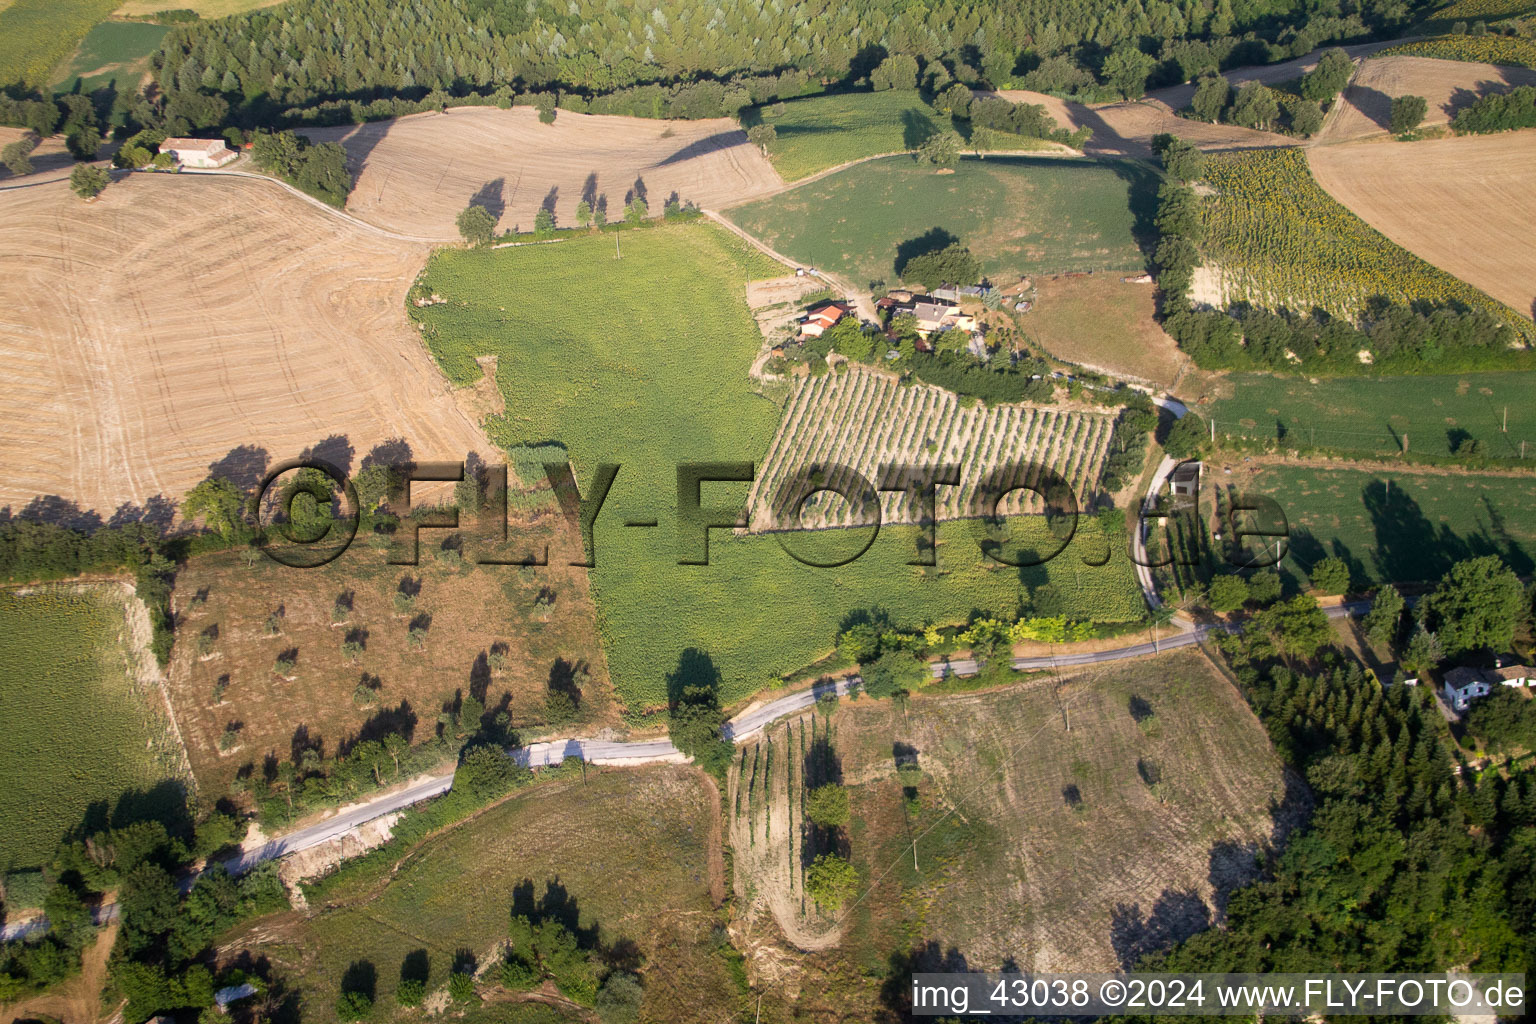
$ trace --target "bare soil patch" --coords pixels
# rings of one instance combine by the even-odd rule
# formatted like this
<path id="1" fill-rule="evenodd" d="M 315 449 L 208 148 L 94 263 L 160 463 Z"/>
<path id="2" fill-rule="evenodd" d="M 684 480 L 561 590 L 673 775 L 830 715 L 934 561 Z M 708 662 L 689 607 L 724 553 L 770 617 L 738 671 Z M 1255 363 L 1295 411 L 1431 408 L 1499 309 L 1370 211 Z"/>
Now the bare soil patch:
<path id="1" fill-rule="evenodd" d="M 110 517 L 120 505 L 143 506 L 156 495 L 176 499 L 208 474 L 210 466 L 244 445 L 276 463 L 330 438 L 359 457 L 389 439 L 402 439 L 419 459 L 454 459 L 493 449 L 455 399 L 406 320 L 403 296 L 427 256 L 425 247 L 383 239 L 261 181 L 209 176 L 136 174 L 115 182 L 94 205 L 82 203 L 63 182 L 0 192 L 0 347 L 9 370 L 0 398 L 0 458 L 10 470 L 0 487 L 0 501 L 22 504 L 37 495 L 61 495 Z"/>
<path id="2" fill-rule="evenodd" d="M 568 564 L 579 552 L 562 519 L 551 510 L 535 520 L 514 521 L 508 531 L 517 550 L 532 553 L 550 544 L 550 564 L 544 567 L 478 566 L 442 554 L 446 533 L 423 530 L 419 566 L 387 565 L 384 550 L 359 540 L 345 555 L 321 569 L 297 570 L 232 552 L 195 559 L 178 575 L 175 605 L 180 636 L 169 671 L 169 692 L 198 784 L 210 795 L 223 794 L 244 765 L 260 766 L 269 752 L 282 761 L 299 756 L 305 744 L 318 744 L 327 758 L 351 740 L 385 731 L 408 731 L 414 744 L 435 740 L 442 710 L 471 695 L 492 715 L 505 710 L 513 727 L 535 735 L 542 730 L 550 681 L 578 685 L 582 718 L 567 728 L 586 733 L 618 722 L 584 571 Z M 219 741 L 231 722 L 240 722 L 235 748 L 220 750 Z M 424 643 L 414 649 L 407 638 L 412 622 L 426 625 Z M 274 666 L 283 651 L 296 654 L 294 668 L 281 675 Z M 395 595 L 403 590 L 416 593 L 412 608 L 401 612 Z M 350 658 L 342 647 L 349 639 L 362 645 Z M 351 606 L 338 613 L 338 599 Z"/>
<path id="3" fill-rule="evenodd" d="M 1475 286 L 1527 316 L 1536 312 L 1536 237 L 1530 226 L 1536 223 L 1536 191 L 1531 188 L 1531 169 L 1536 166 L 1536 130 L 1483 136 L 1437 139 L 1398 144 L 1314 147 L 1307 150 L 1310 167 L 1319 184 L 1335 198 L 1397 244 Z"/>
<path id="4" fill-rule="evenodd" d="M 1082 149 L 1088 156 L 1151 158 L 1151 137 L 1160 133 L 1174 134 L 1204 149 L 1221 150 L 1297 145 L 1297 140 L 1278 134 L 1182 118 L 1173 113 L 1176 107 L 1155 100 L 1133 101 L 1090 106 L 1039 93 L 1020 90 L 1004 90 L 996 94 L 1013 102 L 1044 105 L 1051 116 L 1069 128 L 1087 126 L 1094 132 Z"/>
<path id="5" fill-rule="evenodd" d="M 478 203 L 497 215 L 500 230 L 531 230 L 539 208 L 553 209 L 559 226 L 576 226 L 576 207 L 584 197 L 605 208 L 609 221 L 618 220 L 629 195 L 643 189 L 652 214 L 658 214 L 671 194 L 709 209 L 763 195 L 782 185 L 778 174 L 733 120 L 668 121 L 559 112 L 554 125 L 541 124 L 531 106 L 509 109 L 465 107 L 361 125 L 306 131 L 313 140 L 342 142 L 357 180 L 347 208 L 365 221 L 405 233 L 456 239 L 455 217 L 469 204 Z"/>
<path id="6" fill-rule="evenodd" d="M 1389 129 L 1392 98 L 1404 95 L 1423 95 L 1428 105 L 1424 126 L 1445 125 L 1465 106 L 1490 93 L 1506 91 L 1515 86 L 1536 83 L 1536 70 L 1479 63 L 1406 56 L 1390 56 L 1365 60 L 1341 98 L 1336 109 L 1330 111 L 1324 127 L 1314 140 L 1315 144 L 1339 143 L 1386 133 Z"/>
<path id="7" fill-rule="evenodd" d="M 1027 334 L 1039 345 L 1058 358 L 1120 376 L 1128 376 L 1172 389 L 1188 361 L 1155 320 L 1155 290 L 1153 285 L 1123 282 L 1121 274 L 1106 273 L 1081 276 L 1035 277 L 1036 299 L 1033 309 L 1018 320 Z"/>
<path id="8" fill-rule="evenodd" d="M 29 156 L 34 168 L 32 174 L 19 177 L 0 164 L 0 190 L 17 185 L 28 185 L 66 176 L 76 162 L 66 149 L 63 136 L 57 135 L 41 139 L 27 129 L 0 125 L 0 150 L 14 142 L 29 138 L 37 144 Z"/>

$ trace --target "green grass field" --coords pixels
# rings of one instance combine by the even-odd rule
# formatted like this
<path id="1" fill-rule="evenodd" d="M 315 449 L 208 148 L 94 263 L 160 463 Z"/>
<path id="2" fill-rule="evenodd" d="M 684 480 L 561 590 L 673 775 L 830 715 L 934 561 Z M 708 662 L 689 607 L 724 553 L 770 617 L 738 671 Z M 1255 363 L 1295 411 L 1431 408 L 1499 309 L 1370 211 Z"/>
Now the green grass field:
<path id="1" fill-rule="evenodd" d="M 785 254 L 847 275 L 857 283 L 895 280 L 899 246 L 936 228 L 960 238 L 982 262 L 983 270 L 996 281 L 1029 273 L 1105 269 L 1141 269 L 1144 265 L 1137 238 L 1155 203 L 1158 176 L 1147 165 L 1125 161 L 1103 162 L 1065 157 L 996 157 L 963 159 L 953 174 L 939 174 L 903 156 L 871 161 L 778 195 L 733 209 L 730 216 L 741 226 Z"/>
<path id="2" fill-rule="evenodd" d="M 1477 439 L 1485 456 L 1518 460 L 1525 440 L 1527 458 L 1536 459 L 1536 374 L 1514 372 L 1379 378 L 1329 378 L 1313 383 L 1305 379 L 1257 374 L 1233 374 L 1227 379 L 1234 393 L 1201 411 L 1215 420 L 1218 432 L 1257 438 L 1285 437 L 1297 444 L 1381 453 L 1401 452 L 1405 434 L 1410 453 L 1446 457 L 1463 434 Z"/>
<path id="3" fill-rule="evenodd" d="M 777 103 L 754 109 L 743 117 L 743 124 L 768 123 L 775 127 L 777 138 L 769 148 L 770 159 L 785 181 L 793 181 L 846 162 L 865 157 L 914 149 L 932 133 L 950 126 L 950 119 L 925 103 L 917 91 L 893 91 L 837 94 L 811 97 Z"/>
<path id="4" fill-rule="evenodd" d="M 481 965 L 492 962 L 513 912 L 530 913 L 529 900 L 553 916 L 595 931 L 599 946 L 609 949 L 628 939 L 641 958 L 646 1020 L 709 1022 L 738 1009 L 739 995 L 713 933 L 717 919 L 710 881 L 709 838 L 716 797 L 697 770 L 667 766 L 642 770 L 589 769 L 585 775 L 538 785 L 426 843 L 373 898 L 346 900 L 282 929 L 265 920 L 252 925 L 265 953 L 296 975 L 305 992 L 305 1021 L 334 1022 L 334 1005 L 344 975 L 354 964 L 366 964 L 376 972 L 375 1019 L 390 1019 L 397 1011 L 394 996 L 404 959 L 416 949 L 428 956 L 428 991 L 442 990 L 458 950 L 468 950 Z M 544 1019 L 487 1014 L 480 1021 Z M 483 984 L 494 985 L 499 976 L 493 963 Z M 548 1018 L 589 1020 L 589 1014 Z"/>
<path id="5" fill-rule="evenodd" d="M 38 87 L 47 83 L 53 70 L 74 48 L 93 26 L 104 19 L 117 7 L 120 0 L 16 0 L 0 12 L 0 86 L 21 82 Z"/>
<path id="6" fill-rule="evenodd" d="M 60 92 L 74 91 L 89 94 L 98 89 L 111 86 L 119 93 L 134 91 L 140 78 L 148 69 L 148 60 L 169 30 L 167 26 L 139 22 L 107 21 L 94 26 L 86 35 L 75 54 L 58 73 L 55 88 Z"/>
<path id="7" fill-rule="evenodd" d="M 444 250 L 432 257 L 420 285 L 448 302 L 409 310 L 428 328 L 423 337 L 455 383 L 469 383 L 479 374 L 473 356 L 495 352 L 509 413 L 489 426 L 499 444 L 555 439 L 567 445 L 583 488 L 600 461 L 622 465 L 596 527 L 596 568 L 590 573 L 609 667 L 616 690 L 633 713 L 666 704 L 669 677 L 688 648 L 706 653 L 720 673 L 722 698 L 733 702 L 827 653 L 845 614 L 882 606 L 901 622 L 960 621 L 975 608 L 1013 614 L 1021 587 L 1018 569 L 984 566 L 967 524 L 952 523 L 941 529 L 940 575 L 924 576 L 906 564 L 915 550 L 910 531 L 887 529 L 861 558 L 839 569 L 812 569 L 792 559 L 772 536 L 734 537 L 726 530 L 711 531 L 709 566 L 679 565 L 676 534 L 676 466 L 689 461 L 752 462 L 763 459 L 781 413 L 778 405 L 752 392 L 746 370 L 762 342 L 741 295 L 746 277 L 777 275 L 778 269 L 714 226 L 688 225 L 625 233 L 623 259 L 616 262 L 608 235 L 505 250 Z M 1081 565 L 1104 554 L 1104 539 L 1086 522 L 1068 551 L 1048 566 L 1076 617 L 1118 621 L 1140 617 L 1142 604 L 1121 542 L 1109 545 L 1117 556 L 1100 569 Z M 709 483 L 703 486 L 703 504 L 740 508 L 749 490 L 746 483 Z M 655 520 L 657 528 L 625 527 L 631 520 Z M 1047 570 L 1035 569 L 1027 581 L 1045 582 Z"/>
<path id="8" fill-rule="evenodd" d="M 1461 558 L 1498 553 L 1516 572 L 1529 575 L 1536 566 L 1536 518 L 1529 513 L 1536 504 L 1536 478 L 1465 474 L 1405 473 L 1331 470 L 1299 467 L 1270 467 L 1259 472 L 1251 487 L 1275 498 L 1285 512 L 1292 532 L 1291 551 L 1283 565 L 1294 576 L 1301 577 L 1322 557 L 1335 554 L 1350 563 L 1357 580 L 1411 582 L 1437 579 Z"/>
<path id="9" fill-rule="evenodd" d="M 49 587 L 23 597 L 12 591 L 0 592 L 0 836 L 0 871 L 36 865 L 50 856 L 67 831 L 81 824 L 90 806 L 102 801 L 110 811 L 130 790 L 150 791 L 165 777 L 151 746 L 153 731 L 149 717 L 131 687 L 126 653 L 118 636 L 125 627 L 121 606 L 104 594 L 78 594 Z"/>

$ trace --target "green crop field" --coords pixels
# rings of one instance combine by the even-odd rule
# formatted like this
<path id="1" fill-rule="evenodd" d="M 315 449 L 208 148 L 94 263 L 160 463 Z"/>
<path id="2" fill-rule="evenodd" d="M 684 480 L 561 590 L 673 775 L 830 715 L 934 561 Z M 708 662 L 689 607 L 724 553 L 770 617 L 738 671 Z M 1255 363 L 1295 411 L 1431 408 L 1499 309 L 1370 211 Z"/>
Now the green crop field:
<path id="1" fill-rule="evenodd" d="M 1484 36 L 1446 35 L 1405 43 L 1379 52 L 1376 56 L 1405 55 L 1536 68 L 1536 40 L 1517 36 L 1489 35 Z"/>
<path id="2" fill-rule="evenodd" d="M 1291 550 L 1283 565 L 1292 575 L 1303 576 L 1322 556 L 1337 555 L 1350 564 L 1359 580 L 1407 582 L 1436 580 L 1461 558 L 1497 553 L 1520 574 L 1530 574 L 1536 565 L 1536 519 L 1529 512 L 1536 503 L 1536 478 L 1456 473 L 1375 472 L 1282 466 L 1262 469 L 1247 487 L 1275 498 L 1285 512 L 1291 531 Z"/>
<path id="3" fill-rule="evenodd" d="M 1208 262 L 1219 266 L 1225 302 L 1247 301 L 1269 309 L 1288 308 L 1306 312 L 1317 306 L 1336 316 L 1356 320 L 1372 297 L 1383 296 L 1400 303 L 1429 302 L 1479 309 L 1509 323 L 1524 340 L 1536 342 L 1536 328 L 1512 309 L 1396 245 L 1326 193 L 1311 176 L 1304 153 L 1295 149 L 1213 154 L 1207 165 L 1207 181 L 1216 194 L 1204 202 L 1205 240 L 1201 248 Z"/>
<path id="4" fill-rule="evenodd" d="M 427 842 L 398 873 L 364 899 L 333 902 L 284 931 L 289 940 L 272 943 L 265 921 L 251 926 L 280 967 L 295 973 L 305 992 L 305 1020 L 330 1023 L 344 976 L 371 968 L 375 978 L 376 1019 L 391 1018 L 403 961 L 416 950 L 426 954 L 428 992 L 443 990 L 458 951 L 466 950 L 489 969 L 482 983 L 494 986 L 500 977 L 494 962 L 513 913 L 553 916 L 594 935 L 598 948 L 611 949 L 630 942 L 643 976 L 647 1020 L 712 1022 L 736 1009 L 740 997 L 714 934 L 717 918 L 709 873 L 711 821 L 716 812 L 714 790 L 696 770 L 665 765 L 641 770 L 588 769 L 586 775 L 540 784 Z M 551 1019 L 595 1020 L 591 1013 Z M 524 1020 L 520 1017 L 486 1016 L 483 1020 Z"/>
<path id="5" fill-rule="evenodd" d="M 813 265 L 844 273 L 858 283 L 895 280 L 899 246 L 936 228 L 961 239 L 981 261 L 983 271 L 997 281 L 1030 273 L 1104 269 L 1141 270 L 1144 264 L 1137 238 L 1155 203 L 1158 175 L 1143 163 L 1050 157 L 963 158 L 953 174 L 939 174 L 903 156 L 871 161 L 730 212 L 735 222 L 779 251 Z"/>
<path id="6" fill-rule="evenodd" d="M 36 86 L 44 85 L 57 64 L 68 55 L 93 26 L 104 19 L 117 7 L 120 0 L 14 0 L 9 6 L 0 11 L 0 86 L 23 82 Z"/>
<path id="7" fill-rule="evenodd" d="M 151 792 L 167 773 L 157 763 L 151 718 L 133 690 L 120 635 L 125 628 L 122 608 L 113 597 L 100 593 L 76 593 L 64 588 L 45 588 L 21 597 L 14 591 L 0 592 L 0 836 L 0 870 L 37 865 L 47 858 L 67 831 L 81 824 L 90 806 L 101 801 L 111 810 L 128 791 Z"/>
<path id="8" fill-rule="evenodd" d="M 148 60 L 169 30 L 167 26 L 139 22 L 107 21 L 94 26 L 86 35 L 73 56 L 57 75 L 56 88 L 60 91 L 77 91 L 89 94 L 100 88 L 114 86 L 118 93 L 132 92 L 148 68 Z"/>
<path id="9" fill-rule="evenodd" d="M 753 392 L 746 370 L 763 342 L 743 301 L 746 277 L 776 275 L 779 270 L 712 225 L 684 225 L 624 233 L 619 261 L 608 235 L 502 250 L 445 250 L 433 256 L 418 285 L 422 292 L 440 294 L 447 302 L 409 310 L 427 328 L 423 337 L 455 383 L 471 383 L 479 374 L 474 355 L 498 354 L 498 384 L 507 399 L 508 413 L 488 425 L 499 444 L 552 440 L 566 444 L 584 489 L 600 461 L 621 466 L 597 524 L 592 582 L 611 678 L 632 713 L 665 705 L 669 678 L 688 648 L 705 652 L 720 673 L 722 698 L 736 701 L 827 652 L 845 614 L 883 606 L 900 622 L 964 620 L 973 609 L 1013 613 L 1020 593 L 1020 570 L 983 563 L 967 523 L 948 524 L 940 530 L 940 574 L 924 575 L 906 564 L 916 549 L 910 529 L 886 528 L 864 556 L 838 569 L 814 569 L 796 561 L 771 536 L 735 537 L 725 530 L 711 530 L 708 566 L 680 565 L 676 534 L 676 466 L 685 462 L 757 462 L 764 458 L 781 416 L 779 406 Z M 1057 581 L 1073 616 L 1121 622 L 1139 617 L 1143 609 L 1121 541 L 1108 544 L 1114 557 L 1101 568 L 1082 567 L 1105 556 L 1105 542 L 1094 523 L 1084 523 L 1070 548 L 1046 568 L 1029 571 L 1025 582 Z M 703 484 L 703 502 L 736 513 L 748 497 L 747 483 Z M 656 521 L 656 528 L 624 527 L 627 521 Z"/>
<path id="10" fill-rule="evenodd" d="M 1233 395 L 1217 401 L 1205 413 L 1215 420 L 1218 433 L 1258 438 L 1285 438 L 1295 444 L 1380 453 L 1402 452 L 1405 438 L 1409 452 L 1432 456 L 1449 456 L 1455 443 L 1467 435 L 1478 440 L 1483 454 L 1496 459 L 1520 459 L 1524 441 L 1526 457 L 1536 460 L 1536 374 L 1514 372 L 1381 378 L 1328 378 L 1317 381 L 1260 374 L 1232 374 L 1227 380 Z"/>
<path id="11" fill-rule="evenodd" d="M 841 164 L 870 156 L 914 149 L 931 134 L 950 125 L 950 119 L 925 103 L 917 91 L 894 91 L 836 94 L 786 101 L 754 109 L 743 118 L 743 124 L 767 123 L 774 126 L 777 138 L 769 147 L 770 159 L 785 181 L 793 181 Z"/>

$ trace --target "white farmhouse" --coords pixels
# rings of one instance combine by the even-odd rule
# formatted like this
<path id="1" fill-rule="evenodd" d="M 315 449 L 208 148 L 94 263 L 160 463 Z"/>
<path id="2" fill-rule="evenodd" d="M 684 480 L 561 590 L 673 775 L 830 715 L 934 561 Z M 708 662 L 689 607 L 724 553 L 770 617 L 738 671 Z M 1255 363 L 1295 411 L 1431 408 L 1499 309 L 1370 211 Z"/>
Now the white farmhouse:
<path id="1" fill-rule="evenodd" d="M 172 137 L 165 140 L 159 147 L 160 152 L 171 153 L 180 164 L 192 168 L 218 168 L 237 158 L 238 153 L 228 148 L 223 139 L 205 139 Z"/>

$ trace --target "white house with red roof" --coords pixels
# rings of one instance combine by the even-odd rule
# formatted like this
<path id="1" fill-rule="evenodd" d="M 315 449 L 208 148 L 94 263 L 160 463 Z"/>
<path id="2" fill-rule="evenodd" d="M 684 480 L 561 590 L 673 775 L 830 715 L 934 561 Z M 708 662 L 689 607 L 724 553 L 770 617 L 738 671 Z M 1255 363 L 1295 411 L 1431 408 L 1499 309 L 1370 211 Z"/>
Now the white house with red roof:
<path id="1" fill-rule="evenodd" d="M 801 337 L 819 337 L 825 332 L 851 313 L 851 307 L 841 302 L 828 302 L 809 311 L 807 316 L 801 321 Z"/>

